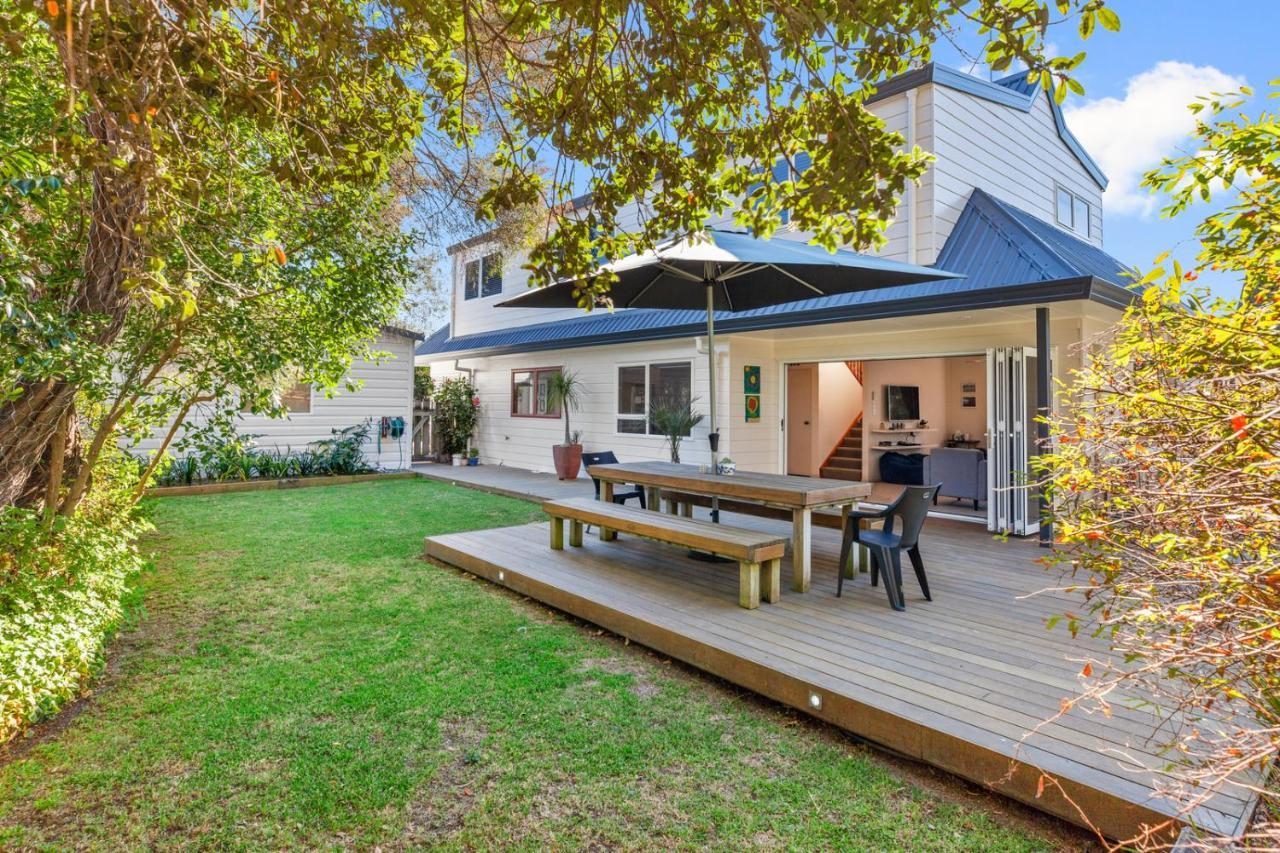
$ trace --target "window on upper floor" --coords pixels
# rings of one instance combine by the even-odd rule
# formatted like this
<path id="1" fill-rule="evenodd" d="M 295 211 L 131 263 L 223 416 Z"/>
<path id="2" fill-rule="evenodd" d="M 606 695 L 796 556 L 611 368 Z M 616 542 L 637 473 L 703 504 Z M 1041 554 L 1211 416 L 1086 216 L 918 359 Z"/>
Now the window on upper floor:
<path id="1" fill-rule="evenodd" d="M 464 298 L 469 300 L 481 297 L 488 297 L 500 294 L 502 290 L 503 259 L 501 253 L 492 253 L 467 262 L 464 269 Z"/>
<path id="2" fill-rule="evenodd" d="M 1091 220 L 1092 212 L 1091 205 L 1083 198 L 1061 187 L 1056 187 L 1056 217 L 1059 224 L 1072 231 L 1082 236 L 1087 237 L 1091 236 Z"/>
<path id="3" fill-rule="evenodd" d="M 560 418 L 559 408 L 551 405 L 549 387 L 551 378 L 562 371 L 559 367 L 514 370 L 512 376 L 511 415 L 520 417 Z"/>
<path id="4" fill-rule="evenodd" d="M 801 174 L 811 166 L 812 162 L 811 156 L 806 152 L 797 152 L 790 160 L 781 157 L 774 165 L 771 171 L 774 183 L 780 183 L 790 180 L 798 180 Z M 790 209 L 783 209 L 780 213 L 780 221 L 782 225 L 790 224 L 791 214 Z M 753 183 L 748 188 L 747 195 L 749 196 L 757 190 L 763 184 L 759 183 Z"/>

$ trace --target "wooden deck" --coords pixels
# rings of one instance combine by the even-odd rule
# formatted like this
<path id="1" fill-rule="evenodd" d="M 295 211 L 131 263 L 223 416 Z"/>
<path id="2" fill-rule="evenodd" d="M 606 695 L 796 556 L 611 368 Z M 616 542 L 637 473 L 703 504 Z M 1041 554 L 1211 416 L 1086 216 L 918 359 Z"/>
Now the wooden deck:
<path id="1" fill-rule="evenodd" d="M 964 522 L 930 521 L 921 542 L 935 601 L 925 602 L 909 571 L 905 580 L 907 612 L 893 613 L 882 590 L 860 575 L 835 599 L 837 533 L 823 529 L 813 535 L 813 587 L 807 595 L 791 592 L 789 562 L 783 561 L 782 600 L 750 611 L 737 606 L 737 566 L 697 562 L 673 547 L 625 536 L 614 543 L 587 536 L 584 548 L 550 551 L 546 523 L 427 538 L 427 557 L 466 570 L 582 618 L 708 672 L 805 711 L 867 739 L 949 771 L 1074 822 L 1093 826 L 1113 838 L 1126 838 L 1175 814 L 1172 805 L 1152 794 L 1158 779 L 1123 759 L 1127 754 L 1154 768 L 1161 765 L 1148 741 L 1159 721 L 1153 711 L 1118 702 L 1110 719 L 1078 711 L 1028 734 L 1079 690 L 1078 674 L 1087 655 L 1105 660 L 1105 648 L 1088 640 L 1071 641 L 1064 630 L 1046 631 L 1045 619 L 1079 602 L 1054 593 L 1025 598 L 1050 582 L 1034 561 L 1040 549 L 1026 540 L 1001 543 Z M 1250 804 L 1225 793 L 1210 801 L 1196 817 L 1200 825 L 1234 832 Z M 734 516 L 731 523 L 788 533 L 787 523 Z M 1042 785 L 1042 771 L 1056 781 Z"/>

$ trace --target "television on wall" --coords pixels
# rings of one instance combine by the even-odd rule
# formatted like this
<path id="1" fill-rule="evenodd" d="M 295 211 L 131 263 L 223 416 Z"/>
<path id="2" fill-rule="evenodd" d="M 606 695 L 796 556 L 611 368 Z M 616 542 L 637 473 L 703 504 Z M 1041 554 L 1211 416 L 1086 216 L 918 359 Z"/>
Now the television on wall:
<path id="1" fill-rule="evenodd" d="M 886 414 L 887 419 L 891 421 L 911 421 L 920 419 L 919 400 L 919 386 L 891 385 L 884 385 L 884 395 Z"/>

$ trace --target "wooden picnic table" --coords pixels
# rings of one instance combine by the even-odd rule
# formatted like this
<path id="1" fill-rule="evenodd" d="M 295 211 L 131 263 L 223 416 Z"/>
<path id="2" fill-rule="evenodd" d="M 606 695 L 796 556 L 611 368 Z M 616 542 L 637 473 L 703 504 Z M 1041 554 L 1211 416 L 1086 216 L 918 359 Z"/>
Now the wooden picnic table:
<path id="1" fill-rule="evenodd" d="M 601 482 L 600 499 L 611 502 L 614 484 L 634 484 L 656 491 L 667 491 L 725 498 L 787 510 L 791 512 L 793 524 L 792 541 L 793 590 L 806 593 L 810 586 L 811 562 L 812 513 L 816 509 L 840 507 L 843 519 L 857 502 L 871 495 L 871 483 L 741 471 L 727 476 L 704 472 L 698 466 L 661 462 L 641 462 L 590 466 L 587 473 Z M 650 500 L 649 509 L 659 510 L 658 501 Z"/>

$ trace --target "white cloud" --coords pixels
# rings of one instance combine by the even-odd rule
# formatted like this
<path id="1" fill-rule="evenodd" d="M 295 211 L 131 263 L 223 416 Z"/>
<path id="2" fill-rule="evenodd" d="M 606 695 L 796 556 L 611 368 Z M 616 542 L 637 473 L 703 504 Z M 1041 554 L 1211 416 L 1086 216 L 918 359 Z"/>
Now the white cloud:
<path id="1" fill-rule="evenodd" d="M 1158 202 L 1140 184 L 1143 174 L 1159 164 L 1162 157 L 1175 152 L 1194 129 L 1194 118 L 1187 108 L 1196 98 L 1210 93 L 1234 90 L 1245 84 L 1244 78 L 1227 74 L 1211 66 L 1200 66 L 1174 61 L 1163 61 L 1128 80 L 1123 98 L 1107 97 L 1069 105 L 1063 109 L 1068 125 L 1111 180 L 1104 197 L 1107 213 L 1151 214 Z"/>

